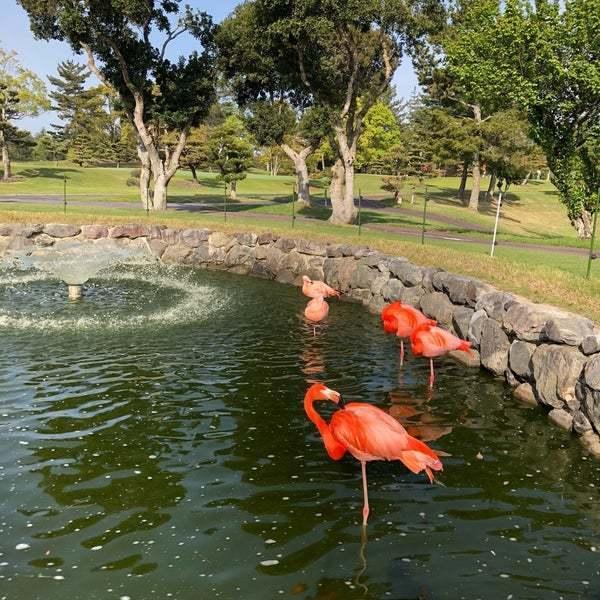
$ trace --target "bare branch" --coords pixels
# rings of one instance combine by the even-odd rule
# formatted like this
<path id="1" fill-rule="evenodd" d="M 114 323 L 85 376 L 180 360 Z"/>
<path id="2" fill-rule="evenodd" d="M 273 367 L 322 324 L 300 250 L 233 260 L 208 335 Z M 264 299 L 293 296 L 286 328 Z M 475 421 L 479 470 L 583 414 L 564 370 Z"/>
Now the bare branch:
<path id="1" fill-rule="evenodd" d="M 187 26 L 183 26 L 181 29 L 177 28 L 170 32 L 164 42 L 161 51 L 160 55 L 160 59 L 163 60 L 168 44 L 179 36 L 184 33 L 188 30 Z"/>
<path id="2" fill-rule="evenodd" d="M 342 119 L 347 116 L 355 100 L 355 86 L 358 75 L 359 65 L 357 54 L 356 46 L 353 40 L 349 40 L 350 33 L 344 28 L 341 33 L 341 34 L 352 65 L 352 72 L 347 85 L 346 95 L 346 99 L 340 115 Z"/>
<path id="3" fill-rule="evenodd" d="M 106 79 L 98 67 L 96 63 L 90 46 L 84 43 L 81 43 L 81 46 L 85 53 L 86 53 L 87 59 L 86 63 L 88 68 L 102 83 L 108 87 L 112 87 Z"/>
<path id="4" fill-rule="evenodd" d="M 299 63 L 299 67 L 301 79 L 304 84 L 308 89 L 312 91 L 312 88 L 308 79 L 307 74 L 305 69 L 303 53 L 299 45 L 296 46 Z"/>

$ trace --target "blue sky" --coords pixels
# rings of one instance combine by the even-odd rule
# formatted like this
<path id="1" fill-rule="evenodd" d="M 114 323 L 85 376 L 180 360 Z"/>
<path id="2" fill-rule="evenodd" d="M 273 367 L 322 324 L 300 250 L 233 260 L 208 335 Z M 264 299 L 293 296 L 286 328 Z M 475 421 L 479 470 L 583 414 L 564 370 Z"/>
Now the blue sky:
<path id="1" fill-rule="evenodd" d="M 8 5 L 4 10 L 0 22 L 0 48 L 16 51 L 22 64 L 36 73 L 47 83 L 46 75 L 55 73 L 57 64 L 62 60 L 71 59 L 84 61 L 76 58 L 67 44 L 58 42 L 47 42 L 36 40 L 30 31 L 28 18 L 24 10 L 13 0 L 0 0 Z M 188 4 L 195 8 L 200 8 L 211 14 L 216 21 L 220 21 L 228 15 L 240 1 L 238 0 L 188 0 Z M 416 78 L 409 60 L 405 59 L 394 77 L 394 82 L 398 95 L 402 97 L 409 97 L 417 85 Z M 19 125 L 35 132 L 57 120 L 53 113 L 46 113 L 36 118 L 23 119 Z M 176 54 L 182 54 L 189 50 L 188 41 L 179 37 L 178 46 L 173 43 L 173 49 Z"/>

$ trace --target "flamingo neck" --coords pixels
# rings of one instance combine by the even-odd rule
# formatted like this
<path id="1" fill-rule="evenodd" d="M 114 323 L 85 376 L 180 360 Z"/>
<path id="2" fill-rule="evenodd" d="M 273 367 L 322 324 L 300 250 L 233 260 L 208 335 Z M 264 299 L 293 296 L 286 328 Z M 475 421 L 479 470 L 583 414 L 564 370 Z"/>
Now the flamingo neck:
<path id="1" fill-rule="evenodd" d="M 310 393 L 307 393 L 304 400 L 304 408 L 308 417 L 316 426 L 322 438 L 328 454 L 333 460 L 339 460 L 344 454 L 346 450 L 344 446 L 335 438 L 328 424 L 319 414 L 313 406 L 314 399 Z"/>

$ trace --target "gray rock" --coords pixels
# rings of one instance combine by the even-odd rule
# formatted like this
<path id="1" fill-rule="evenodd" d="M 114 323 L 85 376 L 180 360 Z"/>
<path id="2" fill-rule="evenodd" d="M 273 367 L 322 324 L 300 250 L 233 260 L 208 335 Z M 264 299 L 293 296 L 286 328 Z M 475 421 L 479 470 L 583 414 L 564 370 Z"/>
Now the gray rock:
<path id="1" fill-rule="evenodd" d="M 81 231 L 80 227 L 75 225 L 50 223 L 44 226 L 43 232 L 52 237 L 59 238 L 73 237 L 78 235 Z"/>
<path id="2" fill-rule="evenodd" d="M 250 247 L 255 247 L 258 241 L 258 237 L 257 234 L 249 232 L 242 232 L 240 233 L 235 233 L 234 236 L 238 243 L 245 246 Z"/>
<path id="3" fill-rule="evenodd" d="M 284 254 L 280 262 L 280 268 L 293 274 L 295 280 L 295 276 L 301 276 L 307 273 L 308 269 L 308 260 L 306 255 L 300 253 L 295 250 L 293 250 L 288 253 Z"/>
<path id="4" fill-rule="evenodd" d="M 355 270 L 357 269 L 357 264 L 353 257 L 346 257 L 342 258 L 329 258 L 325 259 L 323 266 L 324 277 L 326 282 L 331 286 L 345 293 L 349 290 L 351 281 Z"/>
<path id="5" fill-rule="evenodd" d="M 536 348 L 537 347 L 533 344 L 519 340 L 514 340 L 510 347 L 509 356 L 509 364 L 510 368 L 515 375 L 522 379 L 530 379 L 532 374 L 532 368 L 531 359 Z"/>
<path id="6" fill-rule="evenodd" d="M 244 265 L 248 266 L 247 272 L 249 272 L 251 265 L 254 260 L 254 258 L 250 252 L 250 248 L 248 246 L 237 244 L 230 249 L 225 259 L 225 264 L 232 266 L 240 266 Z"/>
<path id="7" fill-rule="evenodd" d="M 188 247 L 195 248 L 208 241 L 211 231 L 206 229 L 185 229 L 181 231 L 180 236 L 181 242 Z"/>
<path id="8" fill-rule="evenodd" d="M 383 288 L 389 280 L 389 275 L 378 271 L 376 271 L 376 277 L 371 283 L 370 289 L 373 296 L 381 297 L 382 304 L 386 304 L 381 296 Z"/>
<path id="9" fill-rule="evenodd" d="M 191 248 L 182 244 L 177 244 L 175 245 L 169 245 L 164 251 L 161 257 L 162 262 L 166 264 L 184 264 L 185 260 L 191 252 Z"/>
<path id="10" fill-rule="evenodd" d="M 19 224 L 12 227 L 13 235 L 19 235 L 26 238 L 30 238 L 37 234 L 42 233 L 44 226 L 41 224 Z"/>
<path id="11" fill-rule="evenodd" d="M 374 314 L 379 314 L 383 308 L 387 304 L 380 295 L 374 295 L 371 299 L 368 305 L 368 310 Z"/>
<path id="12" fill-rule="evenodd" d="M 273 279 L 274 275 L 267 267 L 265 263 L 257 261 L 255 261 L 252 266 L 250 272 L 251 275 L 257 277 L 265 279 Z"/>
<path id="13" fill-rule="evenodd" d="M 488 318 L 486 312 L 482 310 L 476 310 L 473 314 L 470 321 L 468 330 L 468 334 L 467 339 L 472 342 L 475 346 L 479 347 L 481 338 L 481 332 L 483 324 Z"/>
<path id="14" fill-rule="evenodd" d="M 51 237 L 43 233 L 38 235 L 34 239 L 34 244 L 39 247 L 49 247 L 55 244 L 56 238 Z"/>
<path id="15" fill-rule="evenodd" d="M 576 401 L 575 386 L 585 363 L 585 358 L 576 350 L 570 347 L 545 344 L 537 347 L 532 358 L 533 373 L 537 394 L 542 403 L 557 408 L 563 408 L 566 402 Z"/>
<path id="16" fill-rule="evenodd" d="M 537 406 L 537 402 L 532 386 L 528 383 L 522 383 L 516 387 L 513 391 L 513 396 L 518 400 L 530 406 Z"/>
<path id="17" fill-rule="evenodd" d="M 484 367 L 497 375 L 503 375 L 508 365 L 508 353 L 510 345 L 509 339 L 500 326 L 494 319 L 489 318 L 483 321 L 481 332 L 480 346 L 481 362 Z"/>
<path id="18" fill-rule="evenodd" d="M 424 294 L 426 293 L 424 288 L 421 286 L 414 286 L 412 287 L 404 287 L 400 295 L 400 301 L 404 304 L 408 304 L 416 308 L 420 305 L 420 301 Z"/>
<path id="19" fill-rule="evenodd" d="M 146 225 L 146 238 L 149 240 L 155 239 L 162 240 L 162 231 L 168 228 L 164 225 Z"/>
<path id="20" fill-rule="evenodd" d="M 363 264 L 359 264 L 357 269 L 354 271 L 349 285 L 353 288 L 370 289 L 373 282 L 379 275 L 378 271 Z"/>
<path id="21" fill-rule="evenodd" d="M 291 284 L 295 284 L 297 276 L 292 272 L 288 270 L 280 269 L 276 274 L 275 280 L 281 283 Z"/>
<path id="22" fill-rule="evenodd" d="M 208 243 L 204 243 L 199 246 L 192 249 L 190 253 L 186 258 L 186 263 L 191 265 L 204 266 L 209 264 L 211 260 L 211 252 Z"/>
<path id="23" fill-rule="evenodd" d="M 459 337 L 464 339 L 468 339 L 469 325 L 474 312 L 473 308 L 459 306 L 454 308 L 453 315 L 453 322 L 454 328 Z"/>
<path id="24" fill-rule="evenodd" d="M 285 255 L 284 253 L 273 245 L 274 246 L 268 246 L 266 251 L 265 264 L 267 270 L 276 275 L 280 269 L 280 266 Z"/>
<path id="25" fill-rule="evenodd" d="M 585 355 L 589 355 L 600 352 L 600 334 L 596 333 L 585 337 L 581 344 L 581 350 Z"/>
<path id="26" fill-rule="evenodd" d="M 402 292 L 405 289 L 403 284 L 399 280 L 395 278 L 390 278 L 382 288 L 381 293 L 384 299 L 388 302 L 392 302 L 400 300 Z"/>
<path id="27" fill-rule="evenodd" d="M 8 237 L 13 235 L 13 226 L 9 224 L 0 224 L 0 236 L 4 236 Z"/>
<path id="28" fill-rule="evenodd" d="M 126 224 L 122 225 L 116 226 L 110 229 L 109 234 L 109 238 L 123 238 L 134 239 L 146 236 L 148 233 L 147 229 L 144 225 L 138 224 Z"/>
<path id="29" fill-rule="evenodd" d="M 542 336 L 549 341 L 574 346 L 579 346 L 585 338 L 592 334 L 593 330 L 593 323 L 584 317 L 568 316 L 562 317 L 558 316 L 547 321 L 542 331 Z"/>
<path id="30" fill-rule="evenodd" d="M 510 294 L 496 290 L 482 294 L 476 304 L 476 310 L 484 310 L 489 317 L 501 323 L 502 323 L 507 310 L 514 302 L 515 298 Z"/>
<path id="31" fill-rule="evenodd" d="M 327 256 L 326 247 L 313 241 L 301 240 L 296 240 L 296 249 L 299 253 L 318 256 Z"/>
<path id="32" fill-rule="evenodd" d="M 583 413 L 589 420 L 596 431 L 600 431 L 600 391 L 593 390 L 586 386 L 584 382 L 580 381 L 577 385 L 576 390 L 577 399 L 581 402 L 581 409 Z"/>
<path id="33" fill-rule="evenodd" d="M 178 244 L 180 240 L 180 229 L 166 228 L 160 231 L 160 239 L 168 244 Z"/>
<path id="34" fill-rule="evenodd" d="M 471 368 L 479 368 L 481 365 L 480 353 L 476 350 L 472 349 L 468 352 L 462 351 L 457 350 L 449 352 L 448 355 L 451 358 L 464 366 Z"/>
<path id="35" fill-rule="evenodd" d="M 157 258 L 161 258 L 163 254 L 167 247 L 167 244 L 161 240 L 157 239 L 151 239 L 148 243 L 150 249 L 153 255 L 157 257 Z"/>
<path id="36" fill-rule="evenodd" d="M 336 258 L 341 257 L 343 256 L 342 251 L 342 246 L 338 245 L 328 245 L 326 249 L 326 256 L 332 258 Z"/>
<path id="37" fill-rule="evenodd" d="M 433 277 L 438 273 L 443 271 L 442 269 L 435 267 L 431 267 L 422 269 L 423 275 L 422 285 L 427 292 L 431 292 L 436 291 L 433 285 Z"/>
<path id="38" fill-rule="evenodd" d="M 573 430 L 580 435 L 592 430 L 592 426 L 589 420 L 581 410 L 578 410 L 573 413 Z"/>
<path id="39" fill-rule="evenodd" d="M 435 288 L 440 291 L 444 291 L 450 298 L 453 303 L 465 305 L 474 306 L 481 295 L 493 288 L 490 286 L 472 278 L 464 277 L 441 271 L 434 275 L 433 274 L 432 283 Z"/>
<path id="40" fill-rule="evenodd" d="M 388 262 L 387 265 L 390 272 L 396 277 L 400 279 L 405 286 L 413 286 L 420 285 L 423 280 L 423 272 L 421 268 L 414 265 L 407 260 L 397 259 Z"/>
<path id="41" fill-rule="evenodd" d="M 377 252 L 367 247 L 356 247 L 355 251 L 354 252 L 354 257 L 355 259 L 359 259 L 367 257 L 373 254 L 377 254 Z"/>
<path id="42" fill-rule="evenodd" d="M 19 236 L 15 236 L 7 239 L 9 240 L 5 250 L 8 254 L 15 252 L 31 251 L 34 247 L 34 243 L 32 239 Z"/>
<path id="43" fill-rule="evenodd" d="M 420 301 L 420 305 L 423 312 L 428 316 L 436 320 L 447 327 L 452 326 L 453 306 L 444 293 L 440 292 L 431 292 L 423 295 Z"/>
<path id="44" fill-rule="evenodd" d="M 512 371 L 508 368 L 507 367 L 504 374 L 506 381 L 509 386 L 513 388 L 518 386 L 521 382 L 517 379 Z"/>
<path id="45" fill-rule="evenodd" d="M 565 410 L 556 408 L 551 410 L 548 414 L 548 418 L 550 421 L 552 423 L 563 429 L 570 431 L 573 426 L 573 417 L 570 413 Z"/>
<path id="46" fill-rule="evenodd" d="M 232 237 L 220 231 L 217 231 L 210 234 L 208 239 L 210 247 L 215 248 L 224 248 L 226 252 L 234 245 L 238 242 Z"/>
<path id="47" fill-rule="evenodd" d="M 586 363 L 584 374 L 584 380 L 587 386 L 593 390 L 600 391 L 600 355 L 595 356 Z"/>
<path id="48" fill-rule="evenodd" d="M 288 252 L 295 248 L 296 244 L 295 240 L 287 238 L 279 238 L 274 244 L 276 248 L 284 252 Z"/>
<path id="49" fill-rule="evenodd" d="M 546 325 L 550 320 L 555 320 L 564 325 L 569 317 L 574 316 L 550 306 L 533 304 L 525 301 L 515 300 L 507 309 L 503 322 L 504 327 L 507 331 L 511 331 L 520 339 L 533 342 L 546 341 Z"/>
<path id="50" fill-rule="evenodd" d="M 366 304 L 370 303 L 372 296 L 371 291 L 367 289 L 357 288 L 352 288 L 348 294 L 349 297 L 362 303 Z"/>
<path id="51" fill-rule="evenodd" d="M 600 438 L 597 434 L 592 431 L 587 431 L 580 436 L 580 441 L 586 450 L 595 457 L 600 457 Z"/>
<path id="52" fill-rule="evenodd" d="M 277 240 L 277 237 L 271 232 L 263 232 L 258 234 L 257 239 L 257 243 L 260 245 L 269 244 Z"/>
<path id="53" fill-rule="evenodd" d="M 389 258 L 377 252 L 375 252 L 361 259 L 361 263 L 369 267 L 387 271 L 389 274 L 389 269 L 387 265 Z"/>
<path id="54" fill-rule="evenodd" d="M 81 231 L 84 238 L 89 239 L 95 239 L 106 238 L 108 235 L 108 227 L 103 225 L 84 225 L 81 227 Z"/>

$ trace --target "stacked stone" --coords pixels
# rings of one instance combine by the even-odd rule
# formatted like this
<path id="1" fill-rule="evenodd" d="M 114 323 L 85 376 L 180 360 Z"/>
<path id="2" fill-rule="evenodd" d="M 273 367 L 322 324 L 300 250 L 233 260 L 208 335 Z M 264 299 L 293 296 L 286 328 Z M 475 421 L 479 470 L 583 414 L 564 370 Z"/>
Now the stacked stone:
<path id="1" fill-rule="evenodd" d="M 455 358 L 470 366 L 480 366 L 507 381 L 520 401 L 545 407 L 552 422 L 579 435 L 591 452 L 600 456 L 600 330 L 589 319 L 562 311 L 554 307 L 536 304 L 475 279 L 452 274 L 437 268 L 420 267 L 401 257 L 390 256 L 360 246 L 331 244 L 282 237 L 269 233 L 226 233 L 204 229 L 181 229 L 133 224 L 115 226 L 46 224 L 42 225 L 0 225 L 0 254 L 51 246 L 64 240 L 86 240 L 90 242 L 106 237 L 116 239 L 125 245 L 143 239 L 155 255 L 165 263 L 224 270 L 300 285 L 302 275 L 324 282 L 378 313 L 385 303 L 398 300 L 416 307 L 459 336 L 472 342 L 475 352 L 470 356 L 457 352 Z"/>

